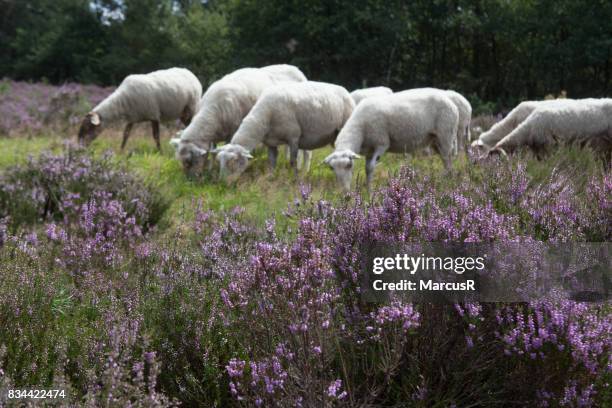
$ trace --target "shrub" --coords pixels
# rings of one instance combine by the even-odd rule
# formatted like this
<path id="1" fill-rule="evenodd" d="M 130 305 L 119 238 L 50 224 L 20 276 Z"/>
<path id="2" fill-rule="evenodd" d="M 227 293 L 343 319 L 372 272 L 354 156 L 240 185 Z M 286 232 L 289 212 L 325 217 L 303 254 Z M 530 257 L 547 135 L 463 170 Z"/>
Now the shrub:
<path id="1" fill-rule="evenodd" d="M 486 160 L 449 180 L 405 168 L 367 201 L 355 194 L 336 204 L 311 199 L 307 187 L 285 213 L 292 230 L 281 230 L 271 219 L 263 229 L 250 224 L 239 209 L 220 214 L 196 208 L 193 226 L 161 237 L 146 228 L 150 204 L 135 207 L 125 174 L 118 176 L 103 165 L 99 174 L 114 176 L 90 178 L 55 175 L 53 171 L 11 169 L 9 175 L 33 174 L 38 186 L 56 183 L 61 199 L 44 218 L 44 235 L 34 233 L 25 222 L 14 223 L 17 210 L 7 212 L 12 229 L 3 228 L 7 221 L 0 221 L 0 275 L 7 278 L 0 281 L 0 390 L 15 385 L 62 386 L 71 390 L 72 402 L 93 405 L 126 405 L 138 402 L 165 407 L 174 403 L 209 406 L 471 406 L 605 406 L 609 401 L 611 322 L 608 304 L 584 304 L 553 296 L 529 303 L 410 304 L 394 297 L 385 303 L 365 303 L 360 288 L 364 247 L 399 242 L 527 242 L 610 239 L 610 174 L 593 174 L 586 185 L 579 185 L 562 172 L 555 171 L 536 180 L 517 159 L 508 161 Z M 62 156 L 72 171 L 81 168 L 80 161 Z M 56 166 L 52 164 L 29 165 L 36 169 Z M 94 159 L 84 167 L 97 168 Z M 33 163 L 46 163 L 45 155 Z M 103 188 L 93 188 L 95 179 Z M 13 180 L 30 180 L 24 175 Z"/>
<path id="2" fill-rule="evenodd" d="M 59 86 L 54 86 L 42 83 L 33 83 L 13 81 L 5 79 L 0 82 L 0 134 L 9 136 L 17 133 L 28 134 L 37 133 L 51 125 L 58 130 L 66 131 L 66 126 L 74 125 L 79 122 L 83 114 L 91 109 L 112 92 L 113 88 L 104 88 L 92 85 L 84 85 L 69 83 Z"/>
<path id="3" fill-rule="evenodd" d="M 99 158 L 92 158 L 83 150 L 68 144 L 63 152 L 58 154 L 45 153 L 36 158 L 30 158 L 26 164 L 13 166 L 5 170 L 0 176 L 0 217 L 8 217 L 13 230 L 23 224 L 33 224 L 37 222 L 62 219 L 71 215 L 75 208 L 87 202 L 96 194 L 103 194 L 121 203 L 127 214 L 135 216 L 136 224 L 145 229 L 157 222 L 168 205 L 160 195 L 147 187 L 141 180 L 125 169 L 114 165 L 110 152 Z"/>

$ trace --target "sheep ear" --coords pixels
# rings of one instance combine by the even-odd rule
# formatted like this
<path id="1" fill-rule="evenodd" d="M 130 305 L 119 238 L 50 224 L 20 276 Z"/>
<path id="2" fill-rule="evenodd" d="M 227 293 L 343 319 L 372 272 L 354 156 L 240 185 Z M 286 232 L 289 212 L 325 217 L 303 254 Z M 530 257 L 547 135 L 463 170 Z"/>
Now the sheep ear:
<path id="1" fill-rule="evenodd" d="M 242 155 L 248 159 L 253 159 L 253 157 L 250 153 L 246 152 L 248 153 L 242 153 Z"/>
<path id="2" fill-rule="evenodd" d="M 352 159 L 361 159 L 364 157 L 362 156 L 352 152 L 352 153 L 350 157 Z"/>
<path id="3" fill-rule="evenodd" d="M 99 115 L 95 112 L 90 112 L 89 115 L 91 124 L 92 124 L 95 126 L 99 126 L 100 124 L 100 119 Z"/>
<path id="4" fill-rule="evenodd" d="M 331 161 L 332 155 L 330 155 L 326 157 L 321 163 L 321 164 L 325 164 L 329 165 Z"/>
<path id="5" fill-rule="evenodd" d="M 208 151 L 197 146 L 194 146 L 192 151 L 197 155 L 200 156 L 204 156 Z"/>
<path id="6" fill-rule="evenodd" d="M 211 153 L 217 154 L 220 153 L 228 148 L 229 145 L 230 147 L 230 144 L 225 144 L 223 145 L 218 147 L 214 147 L 211 151 Z"/>
<path id="7" fill-rule="evenodd" d="M 169 144 L 175 148 L 177 148 L 179 145 L 181 139 L 179 138 L 172 138 L 169 142 Z"/>

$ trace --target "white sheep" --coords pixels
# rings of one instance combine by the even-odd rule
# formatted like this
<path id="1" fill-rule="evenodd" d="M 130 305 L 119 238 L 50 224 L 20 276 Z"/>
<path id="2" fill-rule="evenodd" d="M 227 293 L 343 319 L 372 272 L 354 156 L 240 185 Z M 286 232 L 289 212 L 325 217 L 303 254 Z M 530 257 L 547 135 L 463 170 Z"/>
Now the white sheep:
<path id="1" fill-rule="evenodd" d="M 169 121 L 179 119 L 187 126 L 197 111 L 198 103 L 202 95 L 202 85 L 195 75 L 185 68 L 173 68 L 152 72 L 148 74 L 131 75 L 127 76 L 113 93 L 101 102 L 90 112 L 85 117 L 80 128 L 78 138 L 81 143 L 87 145 L 97 137 L 105 126 L 117 121 L 126 121 L 121 148 L 125 147 L 134 123 L 151 121 L 153 136 L 159 151 L 160 149 L 159 121 Z"/>
<path id="2" fill-rule="evenodd" d="M 393 93 L 393 92 L 390 88 L 382 86 L 377 87 L 373 87 L 360 89 L 355 90 L 350 94 L 354 101 L 356 106 L 363 100 L 367 98 L 381 96 L 389 95 Z"/>
<path id="3" fill-rule="evenodd" d="M 457 138 L 458 146 L 457 148 L 467 152 L 469 142 L 471 137 L 470 132 L 470 128 L 472 113 L 472 107 L 468 100 L 464 96 L 457 92 L 452 90 L 446 90 L 447 95 L 456 106 L 458 108 L 459 120 Z"/>
<path id="4" fill-rule="evenodd" d="M 269 161 L 272 168 L 276 166 L 277 146 L 287 144 L 290 149 L 290 164 L 297 171 L 297 157 L 298 149 L 312 150 L 333 143 L 337 134 L 350 116 L 354 108 L 354 102 L 347 90 L 341 86 L 319 82 L 310 81 L 302 83 L 288 83 L 266 89 L 229 143 L 215 151 L 221 168 L 221 176 L 230 182 L 238 178 L 247 167 L 251 151 L 263 142 L 269 149 Z"/>
<path id="5" fill-rule="evenodd" d="M 570 99 L 556 99 L 552 100 L 532 101 L 526 101 L 522 102 L 509 112 L 507 116 L 495 124 L 487 131 L 481 134 L 478 139 L 472 141 L 472 147 L 485 149 L 489 149 L 519 126 L 536 108 L 549 106 L 550 107 L 559 106 L 569 101 L 573 101 Z"/>
<path id="6" fill-rule="evenodd" d="M 370 188 L 373 172 L 378 159 L 386 152 L 403 153 L 413 152 L 429 146 L 433 146 L 441 156 L 446 169 L 450 171 L 453 147 L 456 142 L 459 114 L 456 105 L 443 93 L 432 93 L 405 91 L 387 96 L 367 99 L 360 103 L 336 139 L 334 152 L 327 157 L 324 162 L 332 167 L 341 186 L 347 191 L 350 187 L 353 170 L 353 162 L 361 153 L 366 156 L 367 187 Z"/>
<path id="7" fill-rule="evenodd" d="M 284 82 L 303 82 L 307 79 L 298 68 L 290 65 L 273 65 L 261 68 L 245 68 L 237 70 L 225 76 L 212 84 L 204 94 L 200 103 L 200 109 L 189 126 L 181 133 L 179 138 L 174 138 L 169 142 L 176 148 L 176 158 L 182 163 L 184 171 L 189 175 L 195 175 L 204 167 L 208 153 L 216 143 L 229 141 L 265 89 Z"/>
<path id="8" fill-rule="evenodd" d="M 539 106 L 520 125 L 496 144 L 489 153 L 499 153 L 506 154 L 521 146 L 530 147 L 540 158 L 551 146 L 575 144 L 579 146 L 591 146 L 598 152 L 605 154 L 608 159 L 612 146 L 612 99 L 588 99 L 584 100 L 567 100 L 562 104 Z"/>
<path id="9" fill-rule="evenodd" d="M 453 154 L 457 155 L 459 149 L 467 151 L 468 142 L 470 138 L 470 127 L 472 112 L 472 108 L 470 103 L 464 96 L 457 92 L 452 90 L 444 90 L 436 88 L 426 87 L 428 88 L 417 88 L 408 90 L 404 92 L 421 93 L 426 93 L 424 94 L 440 92 L 449 98 L 454 103 L 458 110 L 459 118 L 458 128 L 456 142 L 453 148 Z"/>

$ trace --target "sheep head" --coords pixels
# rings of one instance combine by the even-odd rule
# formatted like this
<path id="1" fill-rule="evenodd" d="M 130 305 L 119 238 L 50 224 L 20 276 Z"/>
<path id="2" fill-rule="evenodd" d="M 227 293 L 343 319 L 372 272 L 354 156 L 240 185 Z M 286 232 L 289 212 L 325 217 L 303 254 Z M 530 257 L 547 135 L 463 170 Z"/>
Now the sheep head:
<path id="1" fill-rule="evenodd" d="M 336 151 L 329 155 L 323 162 L 331 167 L 334 171 L 338 182 L 342 188 L 346 191 L 350 190 L 350 186 L 352 178 L 354 164 L 354 160 L 363 157 L 350 150 L 339 150 L 341 151 Z"/>
<path id="2" fill-rule="evenodd" d="M 175 136 L 179 136 L 170 140 L 170 145 L 175 148 L 175 158 L 180 161 L 182 165 L 184 173 L 189 177 L 196 177 L 200 175 L 204 169 L 208 150 L 199 146 L 191 141 L 180 139 L 180 132 Z"/>
<path id="3" fill-rule="evenodd" d="M 489 156 L 500 156 L 506 158 L 508 158 L 508 154 L 504 148 L 497 146 L 494 147 L 489 149 L 486 155 Z"/>
<path id="4" fill-rule="evenodd" d="M 488 155 L 491 148 L 490 146 L 486 144 L 479 138 L 479 139 L 474 140 L 471 144 L 472 151 L 477 155 L 480 156 L 486 156 Z"/>
<path id="5" fill-rule="evenodd" d="M 482 133 L 483 133 L 483 131 L 482 127 L 478 126 L 474 126 L 470 131 L 468 128 L 468 132 L 470 136 L 467 140 L 471 140 L 471 138 L 476 138 L 476 141 Z"/>
<path id="6" fill-rule="evenodd" d="M 247 149 L 239 145 L 230 143 L 212 151 L 216 154 L 216 158 L 220 164 L 220 173 L 221 177 L 226 183 L 230 183 L 238 179 L 248 166 L 248 160 L 254 158 Z"/>
<path id="7" fill-rule="evenodd" d="M 89 112 L 85 117 L 82 122 L 79 130 L 78 137 L 79 143 L 84 146 L 88 146 L 98 135 L 101 131 L 102 127 L 101 124 L 101 120 L 99 114 L 95 112 Z"/>

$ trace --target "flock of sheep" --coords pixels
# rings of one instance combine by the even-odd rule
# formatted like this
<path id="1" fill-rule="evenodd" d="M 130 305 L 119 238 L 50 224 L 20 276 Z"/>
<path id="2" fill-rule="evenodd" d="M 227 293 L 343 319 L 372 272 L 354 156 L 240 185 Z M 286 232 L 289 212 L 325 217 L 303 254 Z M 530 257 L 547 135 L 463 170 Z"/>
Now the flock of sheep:
<path id="1" fill-rule="evenodd" d="M 470 139 L 471 105 L 463 96 L 454 91 L 423 87 L 394 93 L 387 87 L 364 88 L 350 93 L 343 87 L 328 83 L 309 81 L 298 68 L 290 65 L 272 65 L 261 68 L 244 68 L 235 71 L 214 82 L 202 96 L 202 87 L 196 76 L 187 69 L 178 68 L 156 71 L 149 74 L 128 76 L 113 93 L 86 115 L 79 131 L 79 141 L 84 144 L 90 143 L 106 125 L 121 120 L 127 122 L 123 136 L 122 149 L 128 140 L 133 123 L 151 121 L 154 140 L 160 150 L 159 122 L 180 119 L 187 127 L 170 141 L 187 175 L 195 175 L 212 168 L 207 156 L 214 153 L 220 165 L 220 175 L 227 181 L 234 181 L 246 170 L 254 148 L 263 145 L 267 147 L 270 166 L 276 166 L 279 146 L 288 145 L 290 164 L 298 172 L 298 151 L 302 151 L 304 168 L 308 168 L 312 150 L 329 145 L 334 145 L 334 151 L 323 161 L 334 170 L 341 187 L 349 190 L 355 161 L 364 155 L 368 189 L 376 163 L 385 152 L 408 153 L 431 147 L 440 155 L 447 171 L 460 150 L 467 150 Z M 471 143 L 488 154 L 499 153 L 504 154 L 522 146 L 531 147 L 539 156 L 552 145 L 573 143 L 592 146 L 608 158 L 612 147 L 612 99 L 549 100 L 522 102 L 502 120 Z"/>

